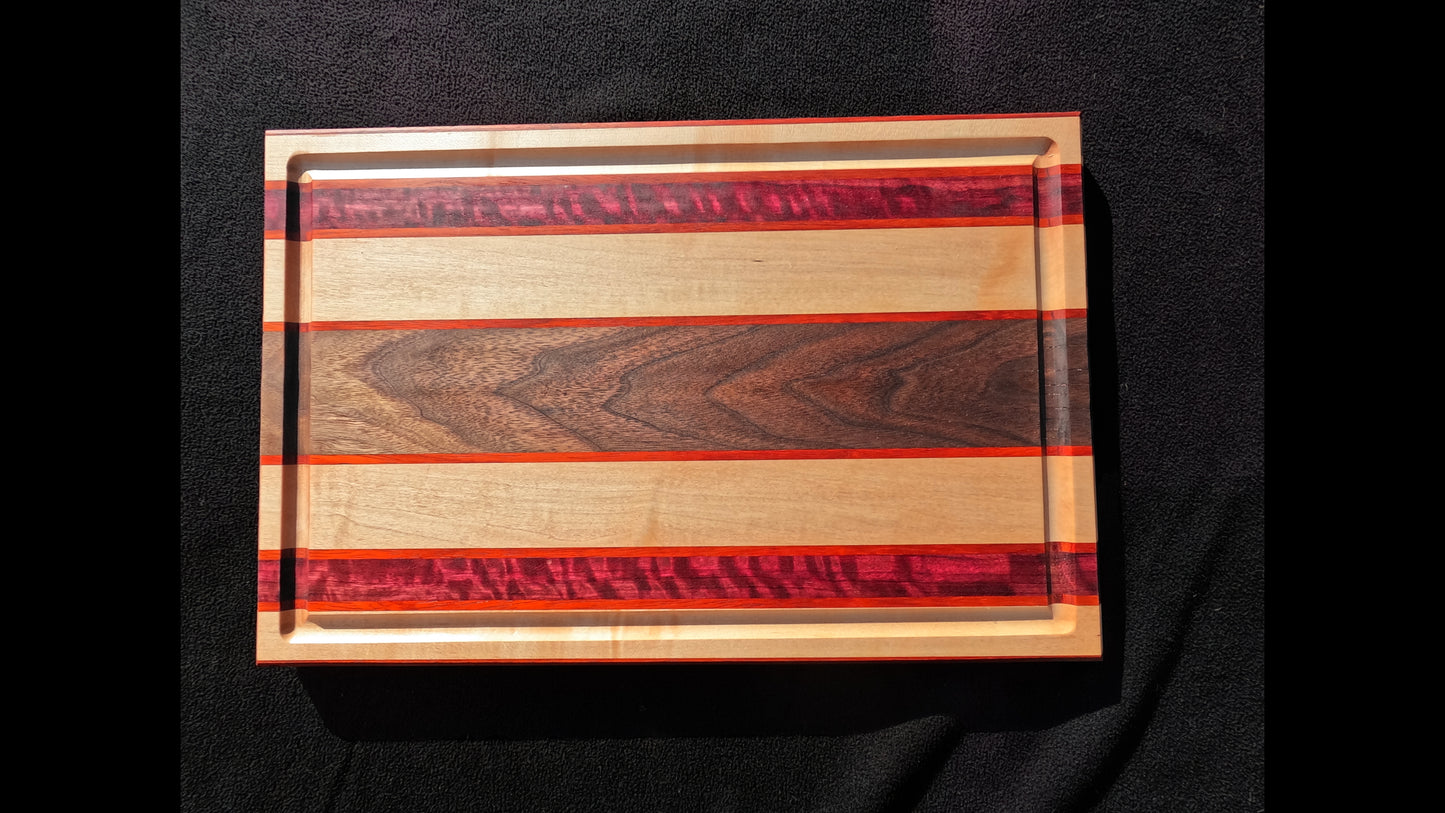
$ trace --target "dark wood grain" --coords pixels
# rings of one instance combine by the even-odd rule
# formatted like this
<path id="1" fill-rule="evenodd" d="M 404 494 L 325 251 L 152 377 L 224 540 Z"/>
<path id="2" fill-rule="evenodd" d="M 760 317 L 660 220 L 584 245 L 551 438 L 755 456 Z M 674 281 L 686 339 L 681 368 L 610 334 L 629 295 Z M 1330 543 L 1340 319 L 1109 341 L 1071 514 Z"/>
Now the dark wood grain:
<path id="1" fill-rule="evenodd" d="M 422 454 L 426 453 L 995 447 L 1040 446 L 1038 323 L 1032 320 L 893 323 L 332 332 L 312 333 L 311 454 Z"/>
<path id="2" fill-rule="evenodd" d="M 1041 361 L 1044 372 L 1043 397 L 1045 445 L 1053 447 L 1088 447 L 1092 445 L 1089 364 L 1087 350 L 1087 320 L 1082 316 L 1072 318 L 1041 320 Z"/>

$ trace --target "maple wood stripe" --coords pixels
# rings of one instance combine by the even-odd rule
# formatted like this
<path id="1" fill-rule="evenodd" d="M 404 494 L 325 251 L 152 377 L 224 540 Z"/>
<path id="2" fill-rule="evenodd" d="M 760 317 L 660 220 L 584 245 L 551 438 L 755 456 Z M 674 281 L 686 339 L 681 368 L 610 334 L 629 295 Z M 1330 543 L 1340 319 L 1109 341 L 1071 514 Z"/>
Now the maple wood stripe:
<path id="1" fill-rule="evenodd" d="M 690 556 L 678 555 L 562 557 L 335 558 L 287 557 L 257 565 L 282 568 L 290 561 L 306 562 L 304 579 L 298 574 L 296 594 L 314 608 L 319 603 L 354 602 L 519 602 L 755 600 L 787 601 L 906 598 L 920 599 L 996 596 L 1044 596 L 1047 591 L 1046 558 L 1043 553 L 981 553 L 950 555 L 778 555 L 762 550 L 751 555 Z M 259 599 L 286 601 L 287 595 L 263 596 Z"/>

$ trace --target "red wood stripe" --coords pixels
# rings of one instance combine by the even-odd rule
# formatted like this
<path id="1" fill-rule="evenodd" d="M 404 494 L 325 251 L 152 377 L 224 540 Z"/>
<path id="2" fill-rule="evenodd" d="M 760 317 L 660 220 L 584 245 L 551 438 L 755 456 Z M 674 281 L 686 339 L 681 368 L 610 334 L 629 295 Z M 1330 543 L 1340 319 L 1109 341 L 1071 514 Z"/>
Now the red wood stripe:
<path id="1" fill-rule="evenodd" d="M 1087 318 L 1087 309 L 1079 308 L 1047 311 L 1015 310 L 818 314 L 781 314 L 612 317 L 532 318 L 424 320 L 369 320 L 319 321 L 307 323 L 263 322 L 263 332 L 284 332 L 288 324 L 295 324 L 300 331 L 464 329 L 565 328 L 585 327 L 750 325 L 951 321 L 1016 320 L 1039 318 L 1046 321 Z"/>
<path id="2" fill-rule="evenodd" d="M 879 180 L 957 178 L 992 178 L 1023 182 L 1049 170 L 1036 171 L 1029 166 L 883 168 L 812 170 L 767 169 L 763 170 L 700 172 L 647 172 L 527 175 L 499 175 L 444 177 L 356 178 L 317 179 L 309 182 L 313 191 L 340 189 L 419 189 L 475 186 L 479 187 L 588 186 L 616 184 L 731 184 L 755 181 L 804 181 Z"/>
<path id="3" fill-rule="evenodd" d="M 1015 661 L 1097 661 L 1101 656 L 1087 655 L 1016 656 L 964 656 L 794 657 L 776 657 L 744 656 L 732 658 L 676 658 L 668 657 L 648 658 L 626 657 L 617 658 L 533 659 L 487 659 L 469 658 L 447 659 L 397 659 L 361 658 L 340 660 L 332 659 L 275 659 L 254 661 L 258 665 L 288 665 L 292 666 L 354 664 L 380 665 L 393 664 L 453 665 L 485 664 L 498 665 L 637 663 L 706 663 L 845 662 L 978 661 L 1004 660 Z"/>
<path id="4" fill-rule="evenodd" d="M 588 123 L 551 123 L 351 129 L 279 130 L 266 130 L 267 135 L 276 135 L 473 132 L 535 130 L 612 129 L 693 126 L 718 126 L 884 122 L 978 120 L 1030 118 L 1080 117 L 1080 111 L 1067 112 L 898 116 L 708 120 L 690 120 Z"/>
<path id="5" fill-rule="evenodd" d="M 807 221 L 803 220 L 744 222 L 690 222 L 674 225 L 647 223 L 634 223 L 606 225 L 568 224 L 530 226 L 474 227 L 467 226 L 440 227 L 313 228 L 301 239 L 351 239 L 362 238 L 601 234 L 692 233 L 718 233 L 748 231 L 874 229 L 1010 226 L 1035 226 L 1035 219 L 1030 216 L 1011 216 L 896 219 L 885 218 Z"/>
<path id="6" fill-rule="evenodd" d="M 446 329 L 494 329 L 608 327 L 712 326 L 807 324 L 847 324 L 950 321 L 992 321 L 1034 319 L 1039 312 L 1031 310 L 992 310 L 981 311 L 900 312 L 886 313 L 660 316 L 564 318 L 505 318 L 501 319 L 316 321 L 309 323 L 311 331 Z"/>
<path id="7" fill-rule="evenodd" d="M 527 610 L 767 609 L 790 608 L 806 609 L 817 608 L 965 607 L 1048 606 L 1050 600 L 1044 595 L 1023 596 L 894 597 L 884 598 L 809 598 L 784 600 L 772 599 L 657 599 L 549 601 L 544 600 L 466 601 L 311 601 L 304 606 L 311 612 L 391 612 Z"/>
<path id="8" fill-rule="evenodd" d="M 1096 553 L 1097 547 L 1097 543 L 1056 542 L 1052 544 L 1057 546 L 1060 551 L 1068 553 L 1085 553 L 1092 554 Z"/>
<path id="9" fill-rule="evenodd" d="M 1045 452 L 1039 447 L 1013 447 L 866 449 L 715 450 L 596 452 L 476 453 L 438 454 L 298 455 L 292 461 L 284 455 L 260 455 L 260 465 L 359 465 L 382 464 L 541 463 L 777 460 L 872 459 L 1039 457 Z M 1088 447 L 1053 447 L 1048 455 L 1070 455 L 1089 454 Z"/>
<path id="10" fill-rule="evenodd" d="M 972 555 L 1039 554 L 1046 552 L 1043 543 L 1014 544 L 843 545 L 835 546 L 786 545 L 780 546 L 588 547 L 538 548 L 455 548 L 308 550 L 304 554 L 312 561 L 330 559 L 532 558 L 625 557 L 708 557 L 731 556 L 832 556 L 855 555 L 890 556 L 949 556 Z M 262 559 L 280 559 L 279 551 L 265 551 Z"/>

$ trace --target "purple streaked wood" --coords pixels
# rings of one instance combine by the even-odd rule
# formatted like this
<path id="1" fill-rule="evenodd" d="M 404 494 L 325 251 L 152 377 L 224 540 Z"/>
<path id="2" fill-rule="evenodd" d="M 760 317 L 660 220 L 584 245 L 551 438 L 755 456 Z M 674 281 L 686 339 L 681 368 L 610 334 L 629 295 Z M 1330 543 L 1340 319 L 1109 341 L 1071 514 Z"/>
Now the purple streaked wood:
<path id="1" fill-rule="evenodd" d="M 663 229 L 694 224 L 774 224 L 852 221 L 1024 218 L 1035 217 L 1035 180 L 1028 174 L 1004 171 L 1000 174 L 947 177 L 849 178 L 654 182 L 610 180 L 585 183 L 532 180 L 528 183 L 432 183 L 410 187 L 318 185 L 309 185 L 311 227 L 317 230 L 367 230 L 595 227 L 652 225 Z M 300 190 L 267 190 L 267 228 L 273 232 L 286 228 L 287 195 L 298 202 Z"/>
<path id="2" fill-rule="evenodd" d="M 313 602 L 467 601 L 547 601 L 749 599 L 792 599 L 912 597 L 1043 596 L 1047 591 L 1046 558 L 1043 553 L 975 553 L 956 555 L 769 555 L 761 548 L 759 555 L 697 556 L 478 557 L 358 558 L 299 559 L 287 551 L 280 559 L 260 560 L 260 602 L 283 602 L 298 594 Z M 285 568 L 300 569 L 292 593 L 283 582 Z"/>
<path id="3" fill-rule="evenodd" d="M 1097 555 L 1093 552 L 1068 552 L 1060 550 L 1058 543 L 1048 543 L 1048 551 L 1050 588 L 1049 586 L 1050 601 L 1059 602 L 1063 596 L 1098 596 Z"/>

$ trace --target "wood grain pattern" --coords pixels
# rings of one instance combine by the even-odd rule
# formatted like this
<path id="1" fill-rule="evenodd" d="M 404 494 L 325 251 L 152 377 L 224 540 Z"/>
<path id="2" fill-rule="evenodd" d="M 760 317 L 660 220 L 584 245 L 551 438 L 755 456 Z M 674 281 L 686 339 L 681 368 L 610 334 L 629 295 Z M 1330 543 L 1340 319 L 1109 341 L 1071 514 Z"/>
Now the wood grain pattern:
<path id="1" fill-rule="evenodd" d="M 1098 656 L 1099 636 L 1078 117 L 1059 115 L 386 130 L 267 134 L 257 652 L 260 662 L 442 662 Z"/>
<path id="2" fill-rule="evenodd" d="M 313 256 L 313 320 L 321 321 L 616 317 L 951 311 L 1038 310 L 1040 298 L 1034 230 L 1026 227 L 955 228 L 695 233 L 494 236 L 467 238 L 417 237 L 324 240 L 289 244 Z M 426 275 L 397 274 L 397 268 L 426 268 Z M 1057 307 L 1079 307 L 1063 298 Z"/>
<path id="3" fill-rule="evenodd" d="M 1040 445 L 1037 328 L 1032 320 L 946 322 L 337 332 L 312 334 L 311 454 L 369 454 L 756 449 L 838 449 Z"/>
<path id="4" fill-rule="evenodd" d="M 279 484 L 287 469 L 305 469 L 308 478 L 310 549 L 653 547 L 715 547 L 746 543 L 759 546 L 916 544 L 1041 544 L 1046 537 L 1042 504 L 1044 466 L 1037 457 L 967 458 L 639 462 L 266 466 L 260 470 L 263 485 Z M 266 547 L 279 547 L 279 540 L 268 536 Z"/>
<path id="5" fill-rule="evenodd" d="M 357 609 L 364 603 L 429 603 L 430 609 L 483 609 L 510 602 L 529 602 L 528 606 L 563 609 L 574 602 L 607 603 L 620 608 L 654 600 L 726 600 L 742 606 L 787 606 L 825 599 L 938 598 L 1035 596 L 1041 604 L 1047 592 L 1044 552 L 937 555 L 857 554 L 803 555 L 763 552 L 744 555 L 674 555 L 561 557 L 523 556 L 502 557 L 418 556 L 407 558 L 310 558 L 306 566 L 304 594 L 314 610 L 317 603 Z"/>
<path id="6" fill-rule="evenodd" d="M 302 240 L 325 237 L 402 236 L 460 233 L 477 235 L 519 233 L 630 233 L 670 231 L 937 226 L 1060 224 L 1077 215 L 1080 198 L 1073 191 L 1078 170 L 1042 169 L 1036 178 L 1029 167 L 915 170 L 904 175 L 866 171 L 794 173 L 724 174 L 678 176 L 501 178 L 483 177 L 397 181 L 346 180 L 288 184 L 286 190 L 269 189 L 267 232 L 275 235 L 283 226 L 279 212 L 288 212 L 284 227 L 287 239 Z"/>

